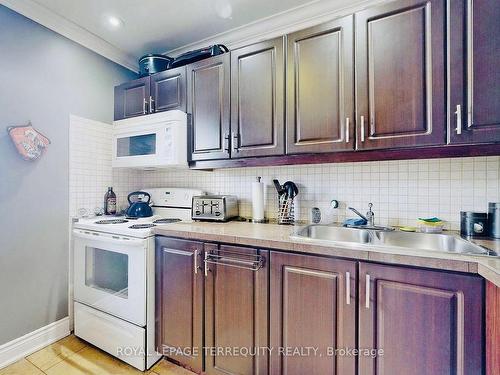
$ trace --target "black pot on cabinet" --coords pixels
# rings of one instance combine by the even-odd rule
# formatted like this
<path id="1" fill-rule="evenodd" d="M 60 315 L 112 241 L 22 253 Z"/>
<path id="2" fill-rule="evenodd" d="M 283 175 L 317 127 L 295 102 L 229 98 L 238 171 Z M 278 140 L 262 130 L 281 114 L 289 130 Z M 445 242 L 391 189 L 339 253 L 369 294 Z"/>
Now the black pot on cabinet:
<path id="1" fill-rule="evenodd" d="M 173 60 L 174 59 L 164 55 L 154 54 L 149 54 L 144 56 L 139 59 L 140 73 L 139 71 L 140 77 L 143 77 L 157 73 L 168 69 Z"/>

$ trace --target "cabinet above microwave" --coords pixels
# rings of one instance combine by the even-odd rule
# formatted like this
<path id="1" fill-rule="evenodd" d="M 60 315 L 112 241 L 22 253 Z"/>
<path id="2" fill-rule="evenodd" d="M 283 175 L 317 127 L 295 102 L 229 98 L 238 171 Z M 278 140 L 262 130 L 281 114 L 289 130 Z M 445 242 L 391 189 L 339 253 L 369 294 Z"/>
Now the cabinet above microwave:
<path id="1" fill-rule="evenodd" d="M 117 168 L 137 168 L 142 169 L 165 168 L 187 168 L 187 116 L 184 112 L 176 110 L 116 121 L 113 125 L 112 150 L 112 167 Z"/>

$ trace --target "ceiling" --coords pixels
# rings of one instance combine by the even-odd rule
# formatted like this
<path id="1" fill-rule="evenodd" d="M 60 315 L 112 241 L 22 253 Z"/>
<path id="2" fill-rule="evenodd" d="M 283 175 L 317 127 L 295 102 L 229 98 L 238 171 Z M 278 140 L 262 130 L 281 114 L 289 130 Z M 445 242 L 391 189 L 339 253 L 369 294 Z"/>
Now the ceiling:
<path id="1" fill-rule="evenodd" d="M 87 30 L 136 59 L 147 53 L 160 53 L 174 49 L 284 11 L 318 1 L 288 0 L 129 0 L 33 0 L 38 4 Z M 124 21 L 123 26 L 117 29 L 111 28 L 106 20 L 110 16 L 115 16 Z"/>

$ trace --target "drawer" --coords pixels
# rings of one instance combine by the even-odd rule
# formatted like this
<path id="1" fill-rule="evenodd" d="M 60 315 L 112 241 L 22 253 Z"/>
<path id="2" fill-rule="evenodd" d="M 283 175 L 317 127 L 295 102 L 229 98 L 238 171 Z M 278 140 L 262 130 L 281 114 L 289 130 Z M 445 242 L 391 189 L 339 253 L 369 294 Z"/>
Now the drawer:
<path id="1" fill-rule="evenodd" d="M 77 302 L 74 302 L 74 331 L 75 335 L 129 364 L 143 371 L 145 370 L 145 329 Z"/>

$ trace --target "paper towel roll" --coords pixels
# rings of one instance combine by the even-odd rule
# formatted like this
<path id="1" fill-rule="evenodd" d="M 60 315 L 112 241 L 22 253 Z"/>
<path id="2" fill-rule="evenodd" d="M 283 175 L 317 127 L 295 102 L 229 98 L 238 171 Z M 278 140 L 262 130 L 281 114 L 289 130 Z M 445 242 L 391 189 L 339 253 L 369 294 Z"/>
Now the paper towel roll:
<path id="1" fill-rule="evenodd" d="M 261 177 L 256 177 L 256 181 L 252 182 L 252 217 L 253 221 L 264 221 L 264 185 L 261 181 Z"/>

